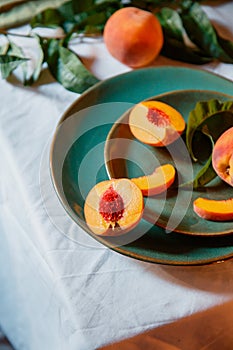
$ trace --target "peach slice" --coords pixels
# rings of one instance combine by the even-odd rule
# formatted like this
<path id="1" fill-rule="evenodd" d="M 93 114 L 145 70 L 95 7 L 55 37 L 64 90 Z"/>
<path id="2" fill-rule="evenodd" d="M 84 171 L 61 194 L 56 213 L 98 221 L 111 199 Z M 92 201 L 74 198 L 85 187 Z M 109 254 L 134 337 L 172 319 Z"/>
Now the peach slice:
<path id="1" fill-rule="evenodd" d="M 175 179 L 175 176 L 176 172 L 174 167 L 170 164 L 166 164 L 156 168 L 153 173 L 149 175 L 131 179 L 141 190 L 144 196 L 151 196 L 159 194 L 165 191 L 171 186 Z"/>
<path id="2" fill-rule="evenodd" d="M 218 221 L 226 221 L 233 220 L 233 198 L 230 198 L 226 200 L 213 200 L 205 198 L 198 198 L 194 201 L 193 206 L 193 208 L 197 215 L 207 220 Z"/>
<path id="3" fill-rule="evenodd" d="M 175 109 L 171 106 L 165 103 L 158 101 L 147 101 L 138 103 L 131 111 L 129 117 L 129 126 L 132 133 L 137 139 L 144 143 L 151 145 L 160 147 L 162 146 L 166 146 L 175 141 L 181 135 L 185 128 L 185 121 L 181 114 Z"/>
<path id="4" fill-rule="evenodd" d="M 124 179 L 113 179 L 104 181 L 97 184 L 91 189 L 87 196 L 84 207 L 84 213 L 87 225 L 88 225 L 91 231 L 98 235 L 109 236 L 117 236 L 125 233 L 134 228 L 141 219 L 144 205 L 142 193 L 140 189 L 131 181 L 128 179 L 122 178 Z"/>
<path id="5" fill-rule="evenodd" d="M 214 169 L 219 177 L 224 181 L 230 185 L 233 186 L 233 127 L 227 129 L 217 140 L 214 146 L 212 154 L 212 164 Z"/>

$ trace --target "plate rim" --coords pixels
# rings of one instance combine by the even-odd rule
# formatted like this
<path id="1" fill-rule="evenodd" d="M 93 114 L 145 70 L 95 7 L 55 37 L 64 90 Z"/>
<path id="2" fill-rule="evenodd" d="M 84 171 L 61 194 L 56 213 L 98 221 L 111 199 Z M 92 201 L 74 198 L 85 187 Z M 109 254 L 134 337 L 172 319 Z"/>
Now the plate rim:
<path id="1" fill-rule="evenodd" d="M 77 221 L 68 207 L 62 200 L 55 178 L 53 166 L 53 156 L 55 143 L 60 125 L 68 118 L 72 115 L 72 111 L 76 105 L 86 98 L 91 92 L 97 89 L 101 86 L 110 82 L 116 79 L 120 79 L 126 76 L 135 74 L 139 71 L 141 72 L 151 70 L 155 71 L 171 69 L 171 70 L 175 70 L 179 69 L 187 73 L 190 71 L 197 72 L 207 76 L 213 76 L 221 80 L 229 83 L 233 83 L 232 80 L 210 71 L 198 68 L 167 65 L 164 66 L 148 67 L 133 70 L 112 76 L 97 83 L 88 89 L 74 100 L 70 105 L 62 114 L 57 124 L 53 134 L 49 152 L 49 172 L 53 187 L 58 198 L 61 204 L 69 216 L 86 232 L 86 229 L 83 224 Z M 107 247 L 125 256 L 145 262 L 164 265 L 177 266 L 182 266 L 187 267 L 218 263 L 233 258 L 233 248 L 231 253 L 221 255 L 215 258 L 202 259 L 196 259 L 183 261 L 160 259 L 137 253 L 127 250 L 121 247 L 112 246 L 109 242 L 103 241 L 103 238 L 89 232 L 87 233 L 97 241 Z M 179 90 L 170 90 L 174 92 Z"/>
<path id="2" fill-rule="evenodd" d="M 158 70 L 163 70 L 165 71 L 169 69 L 174 70 L 172 69 L 177 70 L 190 71 L 197 72 L 208 76 L 214 76 L 219 79 L 224 80 L 233 84 L 232 80 L 220 75 L 215 72 L 210 71 L 195 67 L 174 66 L 172 65 L 165 65 L 161 66 L 151 67 L 147 67 L 136 69 L 130 70 L 130 71 L 115 75 L 100 81 L 86 90 L 79 96 L 71 104 L 63 113 L 60 119 L 59 120 L 56 128 L 66 119 L 70 117 L 70 113 L 75 105 L 82 100 L 93 91 L 100 86 L 107 84 L 111 81 L 119 78 L 120 79 L 125 76 L 130 75 L 136 74 L 139 72 L 147 71 L 151 70 L 155 71 Z M 179 91 L 177 90 L 171 90 L 174 91 Z M 194 89 L 195 91 L 199 89 Z M 210 90 L 213 91 L 215 90 Z M 56 129 L 55 131 L 56 134 Z"/>

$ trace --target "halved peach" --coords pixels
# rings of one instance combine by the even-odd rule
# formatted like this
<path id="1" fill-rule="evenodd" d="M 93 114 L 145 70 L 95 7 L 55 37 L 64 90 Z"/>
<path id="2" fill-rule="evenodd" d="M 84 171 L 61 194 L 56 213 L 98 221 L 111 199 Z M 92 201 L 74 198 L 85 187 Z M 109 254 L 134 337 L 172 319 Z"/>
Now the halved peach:
<path id="1" fill-rule="evenodd" d="M 171 186 L 175 179 L 176 172 L 174 167 L 170 164 L 167 164 L 160 166 L 155 169 L 152 174 L 149 175 L 131 179 L 141 190 L 144 196 L 151 196 L 159 194 L 165 191 Z"/>
<path id="2" fill-rule="evenodd" d="M 216 221 L 226 221 L 233 220 L 233 198 L 230 198 L 226 200 L 213 200 L 205 198 L 200 197 L 195 200 L 193 204 L 193 208 L 197 215 L 207 220 Z"/>
<path id="3" fill-rule="evenodd" d="M 212 154 L 212 164 L 214 169 L 219 177 L 224 181 L 230 185 L 233 186 L 233 127 L 227 129 L 217 140 L 214 146 Z"/>
<path id="4" fill-rule="evenodd" d="M 129 126 L 131 131 L 134 136 L 142 142 L 148 144 L 159 147 L 168 145 L 176 140 L 181 135 L 185 128 L 185 121 L 182 115 L 175 109 L 171 106 L 165 103 L 158 101 L 146 101 L 138 103 L 131 111 L 129 117 Z"/>
<path id="5" fill-rule="evenodd" d="M 98 235 L 108 235 L 115 236 L 123 234 L 129 231 L 135 227 L 141 219 L 144 205 L 142 192 L 131 180 L 123 178 L 125 179 L 113 179 L 104 181 L 97 184 L 92 188 L 87 196 L 84 207 L 84 211 L 86 222 L 92 232 Z"/>

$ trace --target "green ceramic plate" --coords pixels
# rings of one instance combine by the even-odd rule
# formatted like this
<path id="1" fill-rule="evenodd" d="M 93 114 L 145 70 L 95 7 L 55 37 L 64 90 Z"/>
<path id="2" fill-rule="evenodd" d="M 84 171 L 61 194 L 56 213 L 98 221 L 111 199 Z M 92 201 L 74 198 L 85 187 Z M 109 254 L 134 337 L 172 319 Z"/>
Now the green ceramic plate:
<path id="1" fill-rule="evenodd" d="M 178 174 L 177 181 L 181 187 L 177 189 L 177 183 L 175 189 L 171 188 L 164 194 L 157 196 L 148 197 L 145 201 L 144 217 L 150 222 L 160 226 L 167 230 L 191 235 L 210 236 L 223 235 L 232 233 L 233 229 L 233 222 L 216 222 L 204 220 L 197 216 L 193 210 L 193 202 L 196 198 L 201 197 L 212 199 L 224 199 L 232 197 L 232 188 L 218 178 L 213 181 L 204 188 L 198 191 L 182 187 L 183 184 L 190 183 L 203 166 L 205 157 L 204 154 L 210 143 L 202 144 L 202 157 L 204 158 L 202 163 L 194 163 L 192 162 L 183 139 L 179 139 L 174 143 L 165 148 L 153 147 L 138 142 L 131 134 L 128 123 L 129 111 L 127 111 L 113 126 L 109 133 L 105 147 L 105 161 L 108 174 L 110 178 L 120 178 L 125 177 L 132 178 L 152 173 L 155 168 L 160 165 L 169 163 L 174 165 Z M 198 101 L 207 101 L 211 99 L 217 99 L 222 102 L 228 100 L 232 100 L 233 97 L 219 92 L 200 90 L 183 90 L 163 94 L 149 99 L 160 101 L 169 104 L 179 111 L 187 122 L 189 113 L 195 106 Z M 205 158 L 208 159 L 208 151 Z"/>
<path id="2" fill-rule="evenodd" d="M 126 244 L 121 238 L 98 237 L 88 231 L 83 214 L 83 209 L 85 198 L 90 189 L 98 182 L 109 178 L 105 168 L 104 151 L 106 139 L 114 123 L 134 104 L 147 98 L 169 92 L 183 90 L 204 90 L 215 91 L 233 96 L 233 83 L 216 75 L 204 71 L 179 67 L 161 67 L 159 68 L 149 68 L 137 70 L 103 81 L 87 91 L 65 112 L 56 130 L 51 147 L 50 162 L 51 175 L 55 190 L 63 206 L 76 223 L 95 239 L 118 252 L 134 258 L 150 262 L 175 265 L 192 265 L 210 263 L 216 261 L 224 260 L 233 256 L 233 235 L 228 235 L 213 237 L 206 236 L 202 237 L 194 235 L 185 235 L 178 233 L 166 233 L 164 229 L 149 223 L 145 220 L 141 220 L 135 231 L 127 234 L 129 238 L 139 234 L 139 238 Z"/>

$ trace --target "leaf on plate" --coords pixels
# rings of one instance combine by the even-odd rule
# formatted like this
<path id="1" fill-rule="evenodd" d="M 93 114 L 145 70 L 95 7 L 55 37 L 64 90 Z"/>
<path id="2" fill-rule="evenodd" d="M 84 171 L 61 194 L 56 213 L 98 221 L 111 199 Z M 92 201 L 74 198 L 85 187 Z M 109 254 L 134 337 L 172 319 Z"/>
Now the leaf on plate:
<path id="1" fill-rule="evenodd" d="M 81 93 L 85 90 L 93 85 L 99 81 L 99 80 L 90 73 L 85 67 L 80 60 L 76 54 L 67 48 L 62 46 L 62 41 L 54 39 L 50 39 L 46 48 L 47 52 L 46 54 L 48 66 L 53 77 L 67 89 L 74 92 Z"/>
<path id="2" fill-rule="evenodd" d="M 205 130 L 202 130 L 203 133 L 202 136 L 206 136 L 210 141 L 210 146 L 209 144 L 205 144 L 205 139 L 202 137 L 199 140 L 199 148 L 201 148 L 202 149 L 201 156 L 205 153 L 209 153 L 208 158 L 206 162 L 199 172 L 198 172 L 193 181 L 193 189 L 196 189 L 202 187 L 208 183 L 216 177 L 217 175 L 213 168 L 212 163 L 212 151 L 214 146 L 214 142 L 212 136 L 208 134 L 208 129 L 205 133 Z M 204 151 L 206 152 L 203 152 L 203 148 L 205 148 Z M 202 133 L 199 133 L 199 137 L 200 135 Z"/>
<path id="3" fill-rule="evenodd" d="M 25 58 L 20 57 L 11 55 L 12 56 L 8 55 L 4 54 L 6 55 L 0 55 L 0 69 L 2 78 L 4 79 L 8 78 L 11 73 L 19 66 L 24 63 L 27 59 Z"/>
<path id="4" fill-rule="evenodd" d="M 194 188 L 202 186 L 211 181 L 216 175 L 212 167 L 212 163 L 211 161 L 214 144 L 221 134 L 229 128 L 233 126 L 233 101 L 220 102 L 219 100 L 213 99 L 208 101 L 198 102 L 194 110 L 190 112 L 187 124 L 186 135 L 186 142 L 187 148 L 191 156 L 194 161 L 205 162 L 205 164 L 197 175 L 194 180 Z M 206 135 L 211 142 L 211 146 L 209 147 L 205 140 Z"/>
<path id="5" fill-rule="evenodd" d="M 194 190 L 204 186 L 215 178 L 217 175 L 212 166 L 212 156 L 210 156 L 205 165 L 204 165 L 196 176 L 193 181 L 193 188 Z"/>
<path id="6" fill-rule="evenodd" d="M 213 99 L 208 101 L 202 101 L 197 103 L 194 110 L 189 113 L 186 132 L 186 142 L 188 150 L 193 160 L 196 161 L 199 159 L 193 154 L 193 147 L 192 143 L 194 134 L 197 130 L 204 130 L 205 134 L 207 134 L 207 126 L 208 128 L 208 134 L 211 135 L 214 141 L 215 142 L 222 132 L 231 126 L 228 124 L 233 124 L 233 101 L 220 102 L 218 99 Z"/>
<path id="7" fill-rule="evenodd" d="M 181 10 L 180 14 L 186 31 L 192 42 L 193 42 L 202 50 L 207 54 L 205 55 L 218 59 L 223 62 L 228 63 L 233 63 L 233 59 L 221 46 L 218 41 L 218 37 L 215 30 L 206 14 L 198 3 L 190 0 L 186 0 L 181 3 Z"/>

